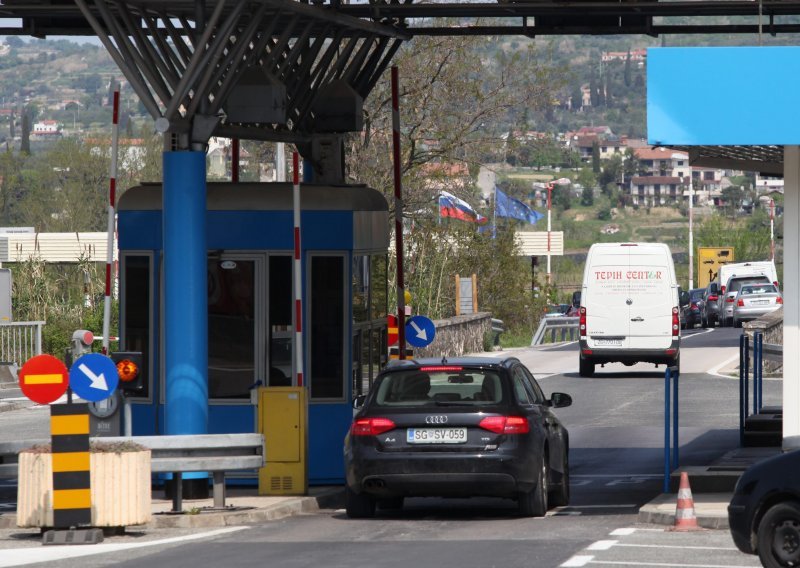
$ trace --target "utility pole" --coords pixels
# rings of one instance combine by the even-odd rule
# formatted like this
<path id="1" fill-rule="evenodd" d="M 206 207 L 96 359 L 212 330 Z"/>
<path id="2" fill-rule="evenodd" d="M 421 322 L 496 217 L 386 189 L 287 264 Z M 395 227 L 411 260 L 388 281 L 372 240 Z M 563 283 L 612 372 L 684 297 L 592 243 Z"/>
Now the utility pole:
<path id="1" fill-rule="evenodd" d="M 688 193 L 689 197 L 689 207 L 688 211 L 689 221 L 689 238 L 688 242 L 689 250 L 689 268 L 688 272 L 689 276 L 689 290 L 693 289 L 693 267 L 694 257 L 693 250 L 694 246 L 693 243 L 693 182 L 690 167 Z"/>

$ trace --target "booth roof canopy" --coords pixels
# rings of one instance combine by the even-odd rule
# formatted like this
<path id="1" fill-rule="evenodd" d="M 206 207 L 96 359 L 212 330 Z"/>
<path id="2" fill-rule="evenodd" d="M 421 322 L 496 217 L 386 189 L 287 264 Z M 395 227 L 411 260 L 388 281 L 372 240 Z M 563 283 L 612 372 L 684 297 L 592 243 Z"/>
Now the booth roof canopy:
<path id="1" fill-rule="evenodd" d="M 689 161 L 691 165 L 721 169 L 732 169 L 757 172 L 766 175 L 783 176 L 783 155 L 784 147 L 780 145 L 740 146 L 736 145 L 722 146 L 712 146 L 698 145 L 696 146 L 668 146 L 673 149 L 683 151 L 689 154 Z"/>

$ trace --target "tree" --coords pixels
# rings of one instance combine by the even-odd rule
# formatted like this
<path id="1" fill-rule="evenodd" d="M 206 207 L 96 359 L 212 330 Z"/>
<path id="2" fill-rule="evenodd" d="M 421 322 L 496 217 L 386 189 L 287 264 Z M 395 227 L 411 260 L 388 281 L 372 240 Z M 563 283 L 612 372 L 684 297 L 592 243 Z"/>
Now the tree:
<path id="1" fill-rule="evenodd" d="M 734 247 L 736 262 L 757 261 L 768 258 L 770 244 L 769 231 L 769 225 L 753 226 L 739 223 L 726 219 L 718 213 L 707 218 L 698 224 L 695 230 L 695 247 Z"/>
<path id="2" fill-rule="evenodd" d="M 581 200 L 581 205 L 586 206 L 592 206 L 594 202 L 594 193 L 592 187 L 588 186 L 585 186 L 582 191 Z"/>
<path id="3" fill-rule="evenodd" d="M 592 170 L 595 174 L 599 174 L 601 171 L 601 166 L 599 146 L 598 142 L 595 139 L 592 144 Z"/>
<path id="4" fill-rule="evenodd" d="M 624 83 L 626 87 L 631 87 L 631 53 L 630 48 L 627 53 L 627 56 L 625 60 L 624 73 Z"/>
<path id="5" fill-rule="evenodd" d="M 31 124 L 31 119 L 28 111 L 24 109 L 22 119 L 22 129 L 20 151 L 25 154 L 30 154 L 31 152 L 30 144 Z"/>

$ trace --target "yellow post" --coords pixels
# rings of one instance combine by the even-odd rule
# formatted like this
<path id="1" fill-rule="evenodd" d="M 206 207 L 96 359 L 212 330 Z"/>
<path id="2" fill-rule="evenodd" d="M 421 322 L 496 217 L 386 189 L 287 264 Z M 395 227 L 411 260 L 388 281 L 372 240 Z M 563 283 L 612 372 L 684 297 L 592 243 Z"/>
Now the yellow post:
<path id="1" fill-rule="evenodd" d="M 307 403 L 305 387 L 263 387 L 258 389 L 258 427 L 265 440 L 266 465 L 259 470 L 259 495 L 306 495 L 308 488 L 307 461 Z"/>

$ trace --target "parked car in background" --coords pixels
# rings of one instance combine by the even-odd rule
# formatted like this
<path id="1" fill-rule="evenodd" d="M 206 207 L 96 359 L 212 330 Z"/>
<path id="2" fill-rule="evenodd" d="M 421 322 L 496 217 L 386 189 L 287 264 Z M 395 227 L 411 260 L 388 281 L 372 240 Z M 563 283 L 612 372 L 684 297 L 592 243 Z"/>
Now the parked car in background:
<path id="1" fill-rule="evenodd" d="M 731 535 L 736 547 L 743 552 L 758 555 L 764 567 L 774 568 L 800 565 L 800 477 L 796 473 L 800 468 L 800 449 L 768 458 L 748 468 L 738 480 L 728 508 L 728 518 Z"/>
<path id="2" fill-rule="evenodd" d="M 764 284 L 748 284 L 741 287 L 736 297 L 733 309 L 733 327 L 741 327 L 742 322 L 753 320 L 779 308 L 783 305 L 782 295 L 777 289 L 774 284 L 762 283 Z"/>
<path id="3" fill-rule="evenodd" d="M 698 288 L 688 291 L 687 296 L 687 302 L 681 305 L 681 321 L 683 329 L 690 329 L 702 325 L 702 311 L 704 288 Z"/>
<path id="4" fill-rule="evenodd" d="M 551 410 L 572 404 L 569 394 L 553 393 L 547 398 L 529 370 L 517 358 L 460 357 L 393 361 L 379 374 L 369 393 L 356 399 L 354 405 L 357 411 L 344 445 L 346 514 L 350 517 L 373 517 L 377 505 L 383 508 L 401 508 L 405 497 L 417 496 L 458 497 L 486 496 L 516 499 L 521 516 L 544 516 L 550 507 L 566 505 L 569 501 L 569 433 Z"/>
<path id="5" fill-rule="evenodd" d="M 750 284 L 772 284 L 770 278 L 764 275 L 756 275 L 752 276 L 736 276 L 729 279 L 727 285 L 723 304 L 721 308 L 721 326 L 733 326 L 733 313 L 736 302 L 736 297 L 742 286 Z"/>
<path id="6" fill-rule="evenodd" d="M 711 281 L 704 290 L 703 297 L 703 302 L 701 318 L 701 326 L 705 328 L 709 327 L 713 327 L 720 323 L 720 306 L 722 302 L 720 298 L 719 284 L 715 281 Z"/>

